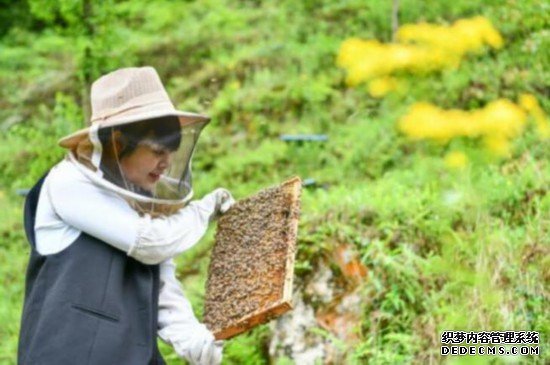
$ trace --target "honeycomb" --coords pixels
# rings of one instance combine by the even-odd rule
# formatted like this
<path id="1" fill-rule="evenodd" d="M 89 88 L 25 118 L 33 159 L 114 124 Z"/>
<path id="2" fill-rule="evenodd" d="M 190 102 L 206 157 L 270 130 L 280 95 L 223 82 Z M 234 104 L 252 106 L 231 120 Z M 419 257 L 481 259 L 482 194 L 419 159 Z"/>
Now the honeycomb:
<path id="1" fill-rule="evenodd" d="M 254 195 L 237 202 L 219 219 L 207 278 L 204 314 L 204 322 L 217 339 L 227 339 L 252 328 L 286 312 L 292 308 L 291 299 L 297 229 L 300 205 L 301 180 L 295 177 L 278 186 L 265 189 Z"/>

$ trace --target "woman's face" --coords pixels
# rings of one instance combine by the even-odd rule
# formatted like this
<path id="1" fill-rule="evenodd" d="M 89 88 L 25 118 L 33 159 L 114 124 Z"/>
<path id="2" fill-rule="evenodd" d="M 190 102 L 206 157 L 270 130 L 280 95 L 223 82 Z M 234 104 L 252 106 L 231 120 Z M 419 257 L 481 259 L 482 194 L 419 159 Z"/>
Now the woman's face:
<path id="1" fill-rule="evenodd" d="M 148 191 L 152 191 L 162 175 L 172 162 L 173 152 L 164 147 L 153 142 L 143 142 L 138 145 L 134 151 L 120 160 L 120 164 L 125 177 L 132 183 Z"/>

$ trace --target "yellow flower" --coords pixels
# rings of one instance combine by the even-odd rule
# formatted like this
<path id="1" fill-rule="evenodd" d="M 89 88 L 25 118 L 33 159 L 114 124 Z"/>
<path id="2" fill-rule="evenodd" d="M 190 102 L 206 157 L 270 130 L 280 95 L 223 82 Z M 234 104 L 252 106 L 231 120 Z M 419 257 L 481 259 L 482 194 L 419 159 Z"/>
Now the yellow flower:
<path id="1" fill-rule="evenodd" d="M 521 106 L 527 111 L 532 111 L 538 108 L 539 107 L 538 102 L 535 96 L 531 94 L 528 94 L 524 93 L 519 96 L 519 100 L 518 101 Z"/>
<path id="2" fill-rule="evenodd" d="M 454 151 L 447 154 L 444 159 L 444 162 L 447 167 L 453 169 L 461 169 L 465 167 L 468 163 L 468 159 L 466 155 L 462 152 L 456 151 Z"/>
<path id="3" fill-rule="evenodd" d="M 523 108 L 525 110 L 534 117 L 537 127 L 537 131 L 542 138 L 550 138 L 550 122 L 542 109 L 539 104 L 535 96 L 531 94 L 521 94 L 519 98 L 519 103 Z"/>
<path id="4" fill-rule="evenodd" d="M 504 137 L 500 136 L 487 136 L 484 140 L 486 146 L 489 151 L 498 156 L 504 157 L 509 155 L 511 147 L 509 140 Z"/>
<path id="5" fill-rule="evenodd" d="M 472 19 L 475 23 L 480 31 L 481 35 L 483 36 L 483 40 L 493 48 L 498 49 L 502 47 L 504 42 L 502 37 L 499 32 L 495 29 L 488 19 L 483 17 L 479 16 Z"/>
<path id="6" fill-rule="evenodd" d="M 379 98 L 384 96 L 390 92 L 396 90 L 399 85 L 397 79 L 390 77 L 382 77 L 380 78 L 374 79 L 369 83 L 368 88 L 370 95 L 374 97 Z"/>
<path id="7" fill-rule="evenodd" d="M 403 26 L 398 30 L 397 37 L 400 42 L 405 42 L 428 45 L 437 49 L 444 49 L 451 52 L 463 55 L 468 52 L 476 51 L 482 48 L 485 43 L 494 48 L 500 48 L 503 44 L 503 40 L 499 33 L 485 17 L 475 17 L 470 19 L 463 19 L 457 20 L 452 26 L 442 26 L 425 23 L 413 24 L 407 24 Z"/>
<path id="8" fill-rule="evenodd" d="M 487 105 L 480 116 L 482 127 L 482 134 L 489 134 L 500 135 L 506 137 L 514 137 L 519 135 L 523 130 L 527 117 L 524 111 L 515 104 L 508 100 L 504 99 L 499 99 Z"/>
<path id="9" fill-rule="evenodd" d="M 364 48 L 366 41 L 356 38 L 350 38 L 343 42 L 340 48 L 337 58 L 337 65 L 344 68 L 349 67 L 356 63 L 357 58 L 364 57 Z"/>

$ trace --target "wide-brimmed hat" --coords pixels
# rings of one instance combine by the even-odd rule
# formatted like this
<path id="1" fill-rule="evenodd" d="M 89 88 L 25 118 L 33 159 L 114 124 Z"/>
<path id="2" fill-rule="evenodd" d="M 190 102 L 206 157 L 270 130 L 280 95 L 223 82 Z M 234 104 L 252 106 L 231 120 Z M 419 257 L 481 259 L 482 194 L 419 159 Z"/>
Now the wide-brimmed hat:
<path id="1" fill-rule="evenodd" d="M 91 93 L 91 100 L 92 110 L 91 125 L 96 125 L 100 128 L 126 124 L 139 121 L 167 116 L 175 116 L 179 118 L 181 125 L 191 124 L 197 122 L 207 122 L 211 119 L 208 116 L 176 110 L 165 89 L 156 70 L 152 67 L 140 67 L 138 68 L 123 68 L 102 76 L 92 84 Z M 73 148 L 84 138 L 89 134 L 90 126 L 62 138 L 58 142 L 60 146 L 67 148 Z"/>

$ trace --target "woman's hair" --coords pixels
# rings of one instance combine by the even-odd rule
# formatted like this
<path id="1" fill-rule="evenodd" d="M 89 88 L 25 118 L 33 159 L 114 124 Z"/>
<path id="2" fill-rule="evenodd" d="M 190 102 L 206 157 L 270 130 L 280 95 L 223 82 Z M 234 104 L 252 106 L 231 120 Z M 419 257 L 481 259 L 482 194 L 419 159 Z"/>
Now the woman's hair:
<path id="1" fill-rule="evenodd" d="M 179 118 L 175 116 L 167 116 L 111 127 L 98 129 L 98 137 L 104 147 L 111 143 L 112 133 L 116 131 L 120 131 L 123 148 L 117 155 L 121 158 L 132 153 L 137 147 L 141 141 L 148 140 L 160 145 L 165 148 L 171 151 L 175 151 L 179 148 L 181 141 L 181 130 Z"/>

